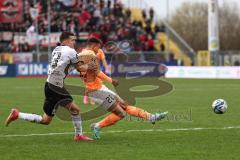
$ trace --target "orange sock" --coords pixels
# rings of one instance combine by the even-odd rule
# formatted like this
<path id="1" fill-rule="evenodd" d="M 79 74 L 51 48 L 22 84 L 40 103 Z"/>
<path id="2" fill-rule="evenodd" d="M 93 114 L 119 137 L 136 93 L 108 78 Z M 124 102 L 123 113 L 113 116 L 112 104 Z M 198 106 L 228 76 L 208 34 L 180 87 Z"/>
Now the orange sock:
<path id="1" fill-rule="evenodd" d="M 130 115 L 137 117 L 142 118 L 146 120 L 150 120 L 151 117 L 151 113 L 144 111 L 143 109 L 132 106 L 127 106 L 126 110 L 125 111 Z"/>
<path id="2" fill-rule="evenodd" d="M 115 114 L 112 113 L 99 122 L 98 123 L 99 127 L 101 128 L 109 126 L 114 124 L 120 120 L 123 119 Z"/>

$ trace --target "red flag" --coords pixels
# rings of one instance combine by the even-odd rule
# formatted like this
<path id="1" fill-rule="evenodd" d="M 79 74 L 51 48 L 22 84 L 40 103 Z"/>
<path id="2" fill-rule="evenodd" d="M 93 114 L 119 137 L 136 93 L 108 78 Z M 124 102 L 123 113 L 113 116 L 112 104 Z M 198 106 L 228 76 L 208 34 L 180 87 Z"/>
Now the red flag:
<path id="1" fill-rule="evenodd" d="M 23 4 L 22 0 L 1 0 L 0 3 L 0 23 L 8 23 L 21 22 L 22 20 L 23 8 Z"/>

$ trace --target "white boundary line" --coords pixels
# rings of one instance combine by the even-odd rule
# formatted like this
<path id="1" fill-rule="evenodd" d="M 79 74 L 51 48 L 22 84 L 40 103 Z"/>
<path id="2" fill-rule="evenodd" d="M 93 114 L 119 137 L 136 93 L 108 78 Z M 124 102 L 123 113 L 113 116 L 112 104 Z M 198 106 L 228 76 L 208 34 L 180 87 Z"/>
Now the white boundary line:
<path id="1" fill-rule="evenodd" d="M 121 133 L 138 132 L 167 132 L 184 131 L 194 131 L 211 130 L 223 130 L 236 129 L 240 129 L 240 126 L 228 126 L 230 127 L 214 128 L 185 128 L 167 129 L 152 129 L 134 130 L 120 130 L 106 131 L 102 132 L 103 134 L 112 133 Z M 4 135 L 0 135 L 0 138 L 15 137 L 22 137 L 39 136 L 46 136 L 63 135 L 72 135 L 75 133 L 71 132 L 60 132 L 58 133 L 50 133 L 34 134 L 18 134 Z"/>

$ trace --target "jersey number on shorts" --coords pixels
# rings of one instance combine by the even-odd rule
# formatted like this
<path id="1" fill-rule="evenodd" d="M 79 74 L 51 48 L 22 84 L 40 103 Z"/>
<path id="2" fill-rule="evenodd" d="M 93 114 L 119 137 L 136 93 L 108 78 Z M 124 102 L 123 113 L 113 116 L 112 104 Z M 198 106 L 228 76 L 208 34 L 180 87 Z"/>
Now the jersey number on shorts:
<path id="1" fill-rule="evenodd" d="M 114 100 L 115 100 L 113 96 L 112 95 L 108 95 L 106 98 L 106 99 L 108 103 L 112 103 L 113 101 Z"/>

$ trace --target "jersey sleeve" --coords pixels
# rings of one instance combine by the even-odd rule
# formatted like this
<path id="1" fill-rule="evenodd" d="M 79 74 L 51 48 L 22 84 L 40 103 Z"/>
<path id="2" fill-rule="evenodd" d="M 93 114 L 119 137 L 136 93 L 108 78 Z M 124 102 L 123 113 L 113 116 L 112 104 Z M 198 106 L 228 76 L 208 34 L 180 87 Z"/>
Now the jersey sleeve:
<path id="1" fill-rule="evenodd" d="M 101 71 L 97 74 L 97 77 L 101 79 L 102 81 L 106 81 L 110 83 L 112 83 L 112 78 L 109 77 Z"/>
<path id="2" fill-rule="evenodd" d="M 98 56 L 99 60 L 104 60 L 105 59 L 105 55 L 102 49 L 99 49 L 98 53 L 99 51 Z"/>
<path id="3" fill-rule="evenodd" d="M 71 63 L 75 64 L 79 62 L 79 60 L 77 52 L 73 49 L 72 49 L 69 54 L 69 56 Z"/>

